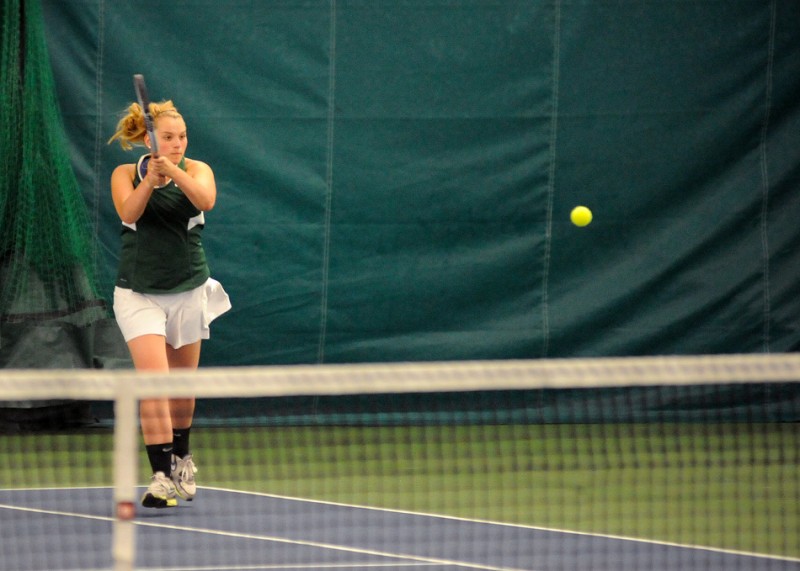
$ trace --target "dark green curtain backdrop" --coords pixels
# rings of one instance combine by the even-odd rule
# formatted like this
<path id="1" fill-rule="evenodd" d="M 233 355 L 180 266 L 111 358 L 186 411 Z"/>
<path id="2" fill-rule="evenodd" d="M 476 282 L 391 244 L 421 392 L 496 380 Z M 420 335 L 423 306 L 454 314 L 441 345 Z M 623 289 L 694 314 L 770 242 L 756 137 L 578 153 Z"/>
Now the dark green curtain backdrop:
<path id="1" fill-rule="evenodd" d="M 211 163 L 218 179 L 218 206 L 208 214 L 205 241 L 214 274 L 231 294 L 234 309 L 214 324 L 203 362 L 214 365 L 788 351 L 800 345 L 800 3 L 795 0 L 388 0 L 178 1 L 43 0 L 52 63 L 73 160 L 98 236 L 98 263 L 111 293 L 120 229 L 110 198 L 109 179 L 114 166 L 139 156 L 106 144 L 120 113 L 133 98 L 131 74 L 144 73 L 154 99 L 173 98 L 189 125 L 189 156 Z M 587 229 L 571 226 L 568 211 L 579 203 L 591 207 L 596 219 Z"/>

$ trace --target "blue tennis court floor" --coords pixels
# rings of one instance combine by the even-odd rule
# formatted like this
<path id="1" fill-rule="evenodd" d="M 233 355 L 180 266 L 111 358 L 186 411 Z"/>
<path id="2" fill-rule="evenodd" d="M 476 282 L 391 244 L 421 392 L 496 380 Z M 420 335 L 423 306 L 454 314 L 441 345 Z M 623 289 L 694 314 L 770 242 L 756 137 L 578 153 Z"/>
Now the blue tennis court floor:
<path id="1" fill-rule="evenodd" d="M 368 570 L 399 571 L 422 569 L 429 571 L 451 571 L 459 569 L 551 571 L 582 570 L 614 571 L 625 570 L 800 570 L 800 561 L 702 548 L 470 520 L 426 514 L 400 512 L 204 487 L 194 502 L 181 502 L 177 508 L 162 510 L 139 509 L 136 518 L 136 568 L 148 571 Z M 112 568 L 111 544 L 113 499 L 111 488 L 0 490 L 0 570 L 5 571 L 93 571 Z"/>

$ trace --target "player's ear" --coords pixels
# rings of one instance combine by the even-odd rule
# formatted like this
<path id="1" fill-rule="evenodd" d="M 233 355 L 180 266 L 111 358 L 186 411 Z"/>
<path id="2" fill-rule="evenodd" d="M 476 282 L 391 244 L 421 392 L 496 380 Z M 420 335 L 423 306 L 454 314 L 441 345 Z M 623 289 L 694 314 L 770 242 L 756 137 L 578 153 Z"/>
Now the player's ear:
<path id="1" fill-rule="evenodd" d="M 149 133 L 146 133 L 145 132 L 143 141 L 148 150 L 152 149 L 151 148 L 151 142 L 150 138 Z"/>

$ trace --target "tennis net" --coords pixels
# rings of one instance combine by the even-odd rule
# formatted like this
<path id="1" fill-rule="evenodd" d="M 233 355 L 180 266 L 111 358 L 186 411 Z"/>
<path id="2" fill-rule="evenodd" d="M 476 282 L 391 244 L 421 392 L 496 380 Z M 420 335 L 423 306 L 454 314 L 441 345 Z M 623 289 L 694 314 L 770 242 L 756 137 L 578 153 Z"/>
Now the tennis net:
<path id="1" fill-rule="evenodd" d="M 117 569 L 201 570 L 316 569 L 492 569 L 496 570 L 639 569 L 800 569 L 800 355 L 786 354 L 220 368 L 163 375 L 120 371 L 46 370 L 4 371 L 0 376 L 0 402 L 66 399 L 91 402 L 98 420 L 80 429 L 0 433 L 0 569 L 21 571 Z M 156 396 L 197 396 L 198 406 L 191 438 L 199 488 L 196 500 L 156 511 L 137 506 L 150 472 L 138 432 L 137 400 Z"/>

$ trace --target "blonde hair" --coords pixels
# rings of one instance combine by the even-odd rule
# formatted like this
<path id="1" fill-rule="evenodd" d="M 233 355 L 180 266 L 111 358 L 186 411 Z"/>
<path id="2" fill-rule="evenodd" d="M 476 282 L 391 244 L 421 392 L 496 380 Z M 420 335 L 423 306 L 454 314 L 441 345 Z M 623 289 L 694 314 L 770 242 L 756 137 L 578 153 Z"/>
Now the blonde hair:
<path id="1" fill-rule="evenodd" d="M 108 144 L 118 140 L 122 148 L 126 150 L 132 149 L 134 145 L 144 145 L 144 139 L 146 132 L 143 110 L 139 103 L 134 102 L 127 108 L 126 113 L 118 122 L 116 131 L 113 136 L 109 139 Z M 150 111 L 155 123 L 161 115 L 177 118 L 183 118 L 171 100 L 167 100 L 158 103 L 150 102 Z"/>

